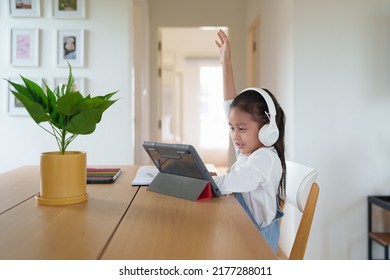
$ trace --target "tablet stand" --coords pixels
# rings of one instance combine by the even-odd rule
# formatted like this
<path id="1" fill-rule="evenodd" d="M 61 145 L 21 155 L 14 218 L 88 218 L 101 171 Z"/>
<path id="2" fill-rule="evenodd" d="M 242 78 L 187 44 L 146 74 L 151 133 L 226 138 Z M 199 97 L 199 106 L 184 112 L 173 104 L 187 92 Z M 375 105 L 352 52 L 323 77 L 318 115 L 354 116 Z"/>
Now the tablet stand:
<path id="1" fill-rule="evenodd" d="M 198 201 L 208 199 L 212 197 L 212 193 L 211 189 L 210 182 L 206 180 L 188 177 L 165 173 L 159 172 L 148 188 L 148 190 L 168 195 L 186 199 L 194 201 Z"/>

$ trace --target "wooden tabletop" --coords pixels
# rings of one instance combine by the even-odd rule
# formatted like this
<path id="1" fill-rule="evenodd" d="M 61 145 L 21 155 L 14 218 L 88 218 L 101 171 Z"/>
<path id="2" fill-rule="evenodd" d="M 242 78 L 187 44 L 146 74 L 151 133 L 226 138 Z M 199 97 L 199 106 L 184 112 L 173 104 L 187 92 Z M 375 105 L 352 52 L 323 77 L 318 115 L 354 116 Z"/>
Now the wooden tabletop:
<path id="1" fill-rule="evenodd" d="M 201 202 L 195 202 L 148 191 L 146 187 L 132 187 L 131 183 L 138 166 L 120 166 L 123 172 L 114 184 L 88 185 L 87 189 L 89 197 L 87 202 L 64 206 L 48 206 L 35 204 L 35 196 L 39 191 L 39 166 L 26 166 L 0 175 L 0 259 L 178 259 L 275 259 L 275 256 L 265 242 L 260 233 L 252 223 L 233 196 L 224 196 Z"/>
<path id="2" fill-rule="evenodd" d="M 4 212 L 27 199 L 34 197 L 35 195 L 39 193 L 39 172 L 36 167 L 29 166 L 15 169 L 2 174 L 0 174 L 0 215 Z"/>

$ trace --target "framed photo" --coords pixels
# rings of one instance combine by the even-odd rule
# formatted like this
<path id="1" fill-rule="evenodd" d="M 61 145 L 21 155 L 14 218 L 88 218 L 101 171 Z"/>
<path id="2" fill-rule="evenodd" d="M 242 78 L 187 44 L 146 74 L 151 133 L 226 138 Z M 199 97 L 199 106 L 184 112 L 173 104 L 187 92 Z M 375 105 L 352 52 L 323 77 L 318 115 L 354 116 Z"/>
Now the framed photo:
<path id="1" fill-rule="evenodd" d="M 8 83 L 8 113 L 9 115 L 18 116 L 29 116 L 29 114 L 21 102 L 12 94 L 11 89 L 13 89 L 12 85 Z M 20 84 L 24 84 L 21 78 L 17 78 L 9 78 L 10 81 Z M 40 79 L 29 79 L 36 83 L 40 86 L 42 86 L 44 80 Z"/>
<path id="2" fill-rule="evenodd" d="M 11 29 L 11 56 L 10 54 L 11 59 L 10 64 L 16 66 L 38 66 L 39 44 L 39 29 Z"/>
<path id="3" fill-rule="evenodd" d="M 72 67 L 84 67 L 84 30 L 57 30 L 57 65 L 61 67 L 67 67 L 67 61 L 71 64 Z"/>
<path id="4" fill-rule="evenodd" d="M 53 0 L 53 17 L 56 18 L 68 19 L 85 18 L 85 0 Z"/>
<path id="5" fill-rule="evenodd" d="M 40 0 L 9 0 L 10 14 L 13 17 L 40 17 Z"/>
<path id="6" fill-rule="evenodd" d="M 85 95 L 85 79 L 82 77 L 74 77 L 74 80 L 73 91 L 78 91 L 83 95 Z M 53 89 L 62 84 L 62 85 L 66 85 L 68 80 L 68 77 L 57 77 L 59 78 L 54 78 L 54 87 Z"/>

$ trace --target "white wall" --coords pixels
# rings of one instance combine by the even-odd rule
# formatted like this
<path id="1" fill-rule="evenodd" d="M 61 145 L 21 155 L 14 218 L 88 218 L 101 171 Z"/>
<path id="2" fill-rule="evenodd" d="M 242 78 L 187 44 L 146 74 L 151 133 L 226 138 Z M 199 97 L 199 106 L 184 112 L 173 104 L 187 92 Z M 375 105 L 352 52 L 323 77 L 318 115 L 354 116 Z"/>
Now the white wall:
<path id="1" fill-rule="evenodd" d="M 77 20 L 56 19 L 52 18 L 52 0 L 41 0 L 41 18 L 13 18 L 9 16 L 8 1 L 0 1 L 0 78 L 0 172 L 24 165 L 39 164 L 39 157 L 41 152 L 57 149 L 54 138 L 45 132 L 34 123 L 30 117 L 18 117 L 7 115 L 7 84 L 2 78 L 16 77 L 20 74 L 29 78 L 44 78 L 50 86 L 54 77 L 68 76 L 67 68 L 60 68 L 56 66 L 56 29 L 85 29 L 85 67 L 72 69 L 74 76 L 86 77 L 86 91 L 92 95 L 99 95 L 118 90 L 118 102 L 105 112 L 101 121 L 93 135 L 80 136 L 70 145 L 69 150 L 82 150 L 87 152 L 88 164 L 129 164 L 133 162 L 133 115 L 132 82 L 132 1 L 122 0 L 115 1 L 115 5 L 111 2 L 102 0 L 86 1 L 86 18 Z M 40 28 L 40 58 L 39 67 L 19 67 L 11 66 L 9 62 L 10 34 L 10 28 Z"/>
<path id="2" fill-rule="evenodd" d="M 390 130 L 387 123 L 390 118 L 390 2 L 386 0 L 334 1 L 315 1 L 299 0 L 294 3 L 294 63 L 295 127 L 296 158 L 317 168 L 320 172 L 320 198 L 308 257 L 327 259 L 367 259 L 367 207 L 366 196 L 374 194 L 389 194 L 390 164 Z"/>
<path id="3" fill-rule="evenodd" d="M 390 130 L 387 123 L 390 118 L 390 9 L 390 2 L 386 0 L 363 0 L 355 1 L 323 0 L 319 1 L 297 0 L 290 7 L 286 1 L 261 0 L 261 6 L 252 1 L 247 10 L 257 10 L 261 15 L 262 40 L 260 48 L 267 62 L 263 61 L 261 81 L 269 87 L 282 91 L 282 100 L 290 100 L 284 98 L 287 91 L 292 98 L 293 103 L 288 106 L 287 124 L 293 126 L 293 139 L 288 149 L 293 150 L 292 159 L 315 168 L 319 170 L 320 196 L 306 254 L 306 259 L 367 259 L 367 195 L 389 195 L 390 163 Z M 292 76 L 283 74 L 283 63 L 287 69 L 292 65 Z M 377 257 L 382 257 L 383 253 L 376 246 Z M 292 57 L 285 56 L 292 51 Z"/>

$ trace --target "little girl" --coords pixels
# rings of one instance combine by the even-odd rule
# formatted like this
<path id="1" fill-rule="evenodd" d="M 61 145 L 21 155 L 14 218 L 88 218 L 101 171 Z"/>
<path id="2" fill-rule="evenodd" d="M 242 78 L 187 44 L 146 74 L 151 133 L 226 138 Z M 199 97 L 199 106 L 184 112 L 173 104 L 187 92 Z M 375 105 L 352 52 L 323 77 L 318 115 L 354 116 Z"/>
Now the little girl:
<path id="1" fill-rule="evenodd" d="M 286 168 L 284 152 L 284 131 L 285 123 L 284 112 L 273 95 L 268 90 L 257 88 L 249 88 L 236 95 L 230 51 L 230 43 L 225 33 L 221 29 L 218 33 L 219 40 L 215 41 L 219 49 L 223 71 L 225 110 L 228 119 L 231 132 L 231 137 L 235 147 L 237 159 L 225 175 L 213 177 L 223 194 L 233 193 L 276 254 L 279 235 L 279 224 L 278 220 L 283 214 L 280 209 L 279 202 L 285 195 L 285 174 Z"/>

